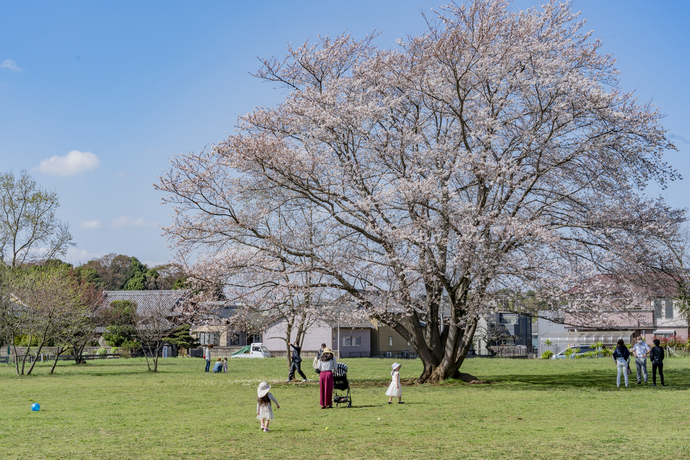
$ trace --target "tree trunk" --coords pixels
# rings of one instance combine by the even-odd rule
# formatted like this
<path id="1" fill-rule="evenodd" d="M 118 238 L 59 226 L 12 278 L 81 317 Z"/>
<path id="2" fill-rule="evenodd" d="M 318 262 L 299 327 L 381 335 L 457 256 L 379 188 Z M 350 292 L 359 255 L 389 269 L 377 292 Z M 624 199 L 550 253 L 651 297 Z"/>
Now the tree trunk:
<path id="1" fill-rule="evenodd" d="M 424 366 L 423 372 L 417 380 L 418 383 L 436 383 L 451 378 L 459 378 L 459 370 L 471 346 L 473 337 L 476 330 L 478 319 L 477 317 L 472 317 L 466 322 L 464 330 L 457 327 L 449 333 L 445 342 L 441 361 L 437 360 L 435 355 L 437 350 L 430 350 L 425 346 L 418 346 L 417 349 L 419 356 Z"/>
<path id="2" fill-rule="evenodd" d="M 19 363 L 17 349 L 16 345 L 14 345 L 14 341 L 13 340 L 12 346 L 14 350 L 14 358 L 16 371 L 16 375 L 19 376 L 20 374 L 19 367 Z"/>
<path id="3" fill-rule="evenodd" d="M 58 347 L 56 350 L 56 354 L 55 359 L 52 366 L 49 374 L 52 375 L 53 373 L 59 358 L 64 351 L 65 351 L 66 347 Z"/>
<path id="4" fill-rule="evenodd" d="M 160 347 L 156 345 L 154 354 L 152 356 L 153 364 L 154 362 L 154 367 L 153 372 L 157 372 L 158 358 L 159 360 L 158 354 Z"/>
<path id="5" fill-rule="evenodd" d="M 148 370 L 151 371 L 151 367 L 146 350 L 146 349 L 143 345 L 142 347 L 142 351 L 146 361 Z M 150 351 L 150 347 L 148 347 L 149 349 L 149 353 Z"/>
<path id="6" fill-rule="evenodd" d="M 36 359 L 34 359 L 26 375 L 30 375 L 35 366 L 41 351 L 46 341 L 46 339 L 44 339 L 40 344 L 37 350 L 36 355 Z"/>
<path id="7" fill-rule="evenodd" d="M 288 366 L 291 366 L 291 351 L 290 342 L 293 324 L 290 322 L 286 321 L 286 335 L 284 339 L 286 343 L 286 353 L 287 351 L 286 357 Z"/>
<path id="8" fill-rule="evenodd" d="M 80 364 L 86 364 L 86 362 L 83 357 L 83 353 L 84 349 L 87 344 L 86 340 L 84 343 L 77 344 L 73 344 L 74 356 L 75 360 L 75 364 L 79 365 Z"/>
<path id="9" fill-rule="evenodd" d="M 22 360 L 21 375 L 24 375 L 25 365 L 27 357 L 30 353 L 31 347 L 31 343 L 34 335 L 30 335 L 29 338 L 28 345 L 25 351 L 25 353 Z"/>

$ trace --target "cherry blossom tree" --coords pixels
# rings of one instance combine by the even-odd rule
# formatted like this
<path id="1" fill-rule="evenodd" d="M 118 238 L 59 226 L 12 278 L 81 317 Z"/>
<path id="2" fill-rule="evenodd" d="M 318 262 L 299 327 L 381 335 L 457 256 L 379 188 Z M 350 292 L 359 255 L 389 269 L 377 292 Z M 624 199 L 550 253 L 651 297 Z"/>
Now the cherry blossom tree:
<path id="1" fill-rule="evenodd" d="M 552 1 L 541 7 L 514 13 L 506 0 L 478 0 L 464 5 L 452 3 L 427 20 L 427 33 L 398 41 L 393 50 L 375 47 L 376 34 L 359 41 L 345 35 L 289 48 L 286 57 L 265 59 L 256 77 L 286 87 L 285 100 L 272 107 L 261 107 L 240 118 L 236 134 L 204 151 L 176 156 L 157 186 L 174 209 L 174 222 L 167 230 L 184 259 L 199 251 L 219 253 L 232 247 L 233 258 L 249 260 L 259 254 L 263 261 L 297 272 L 306 267 L 323 276 L 317 284 L 348 294 L 372 318 L 389 325 L 414 346 L 424 365 L 421 382 L 457 377 L 473 338 L 479 316 L 492 306 L 491 293 L 500 289 L 535 290 L 541 300 L 560 303 L 569 290 L 600 273 L 645 274 L 670 256 L 662 249 L 685 215 L 643 192 L 651 181 L 663 187 L 679 175 L 661 159 L 665 151 L 675 149 L 660 122 L 660 111 L 619 88 L 613 56 L 601 53 L 601 42 L 592 37 L 569 4 Z M 277 231 L 282 214 L 287 205 L 313 209 L 315 228 L 312 239 L 299 231 Z M 597 316 L 607 302 L 577 304 Z"/>

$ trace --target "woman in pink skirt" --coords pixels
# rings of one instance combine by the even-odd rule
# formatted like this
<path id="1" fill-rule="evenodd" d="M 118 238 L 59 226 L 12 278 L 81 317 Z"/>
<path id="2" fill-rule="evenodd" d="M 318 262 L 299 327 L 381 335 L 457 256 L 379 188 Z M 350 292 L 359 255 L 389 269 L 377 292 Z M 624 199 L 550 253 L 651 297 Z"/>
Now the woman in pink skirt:
<path id="1" fill-rule="evenodd" d="M 332 396 L 334 383 L 333 374 L 336 368 L 336 360 L 331 349 L 327 347 L 323 351 L 318 363 L 320 394 L 320 404 L 322 409 L 332 408 Z"/>

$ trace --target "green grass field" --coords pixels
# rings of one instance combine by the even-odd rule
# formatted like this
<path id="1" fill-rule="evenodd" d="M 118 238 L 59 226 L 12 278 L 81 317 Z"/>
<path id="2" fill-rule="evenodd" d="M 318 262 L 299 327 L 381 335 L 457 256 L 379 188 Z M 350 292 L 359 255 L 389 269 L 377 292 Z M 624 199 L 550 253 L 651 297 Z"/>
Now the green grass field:
<path id="1" fill-rule="evenodd" d="M 51 377 L 48 364 L 38 365 L 34 376 L 16 377 L 12 366 L 0 364 L 0 459 L 141 459 L 302 458 L 507 458 L 517 459 L 604 458 L 644 458 L 667 459 L 690 458 L 690 422 L 686 414 L 690 403 L 690 359 L 666 359 L 667 387 L 615 388 L 615 367 L 612 359 L 554 361 L 487 359 L 469 360 L 462 370 L 494 383 L 487 385 L 469 385 L 454 381 L 441 385 L 404 386 L 403 405 L 388 405 L 385 394 L 392 360 L 346 359 L 355 407 L 321 410 L 318 404 L 318 383 L 284 384 L 288 366 L 282 358 L 230 360 L 228 374 L 205 374 L 203 359 L 161 359 L 159 374 L 148 373 L 143 359 L 123 359 L 91 362 L 83 367 L 62 362 Z M 257 384 L 267 380 L 281 405 L 269 433 L 261 432 L 255 416 Z M 419 360 L 403 361 L 402 379 L 415 378 L 421 371 Z M 40 413 L 29 410 L 33 401 L 42 404 Z M 305 361 L 307 376 L 316 377 Z"/>

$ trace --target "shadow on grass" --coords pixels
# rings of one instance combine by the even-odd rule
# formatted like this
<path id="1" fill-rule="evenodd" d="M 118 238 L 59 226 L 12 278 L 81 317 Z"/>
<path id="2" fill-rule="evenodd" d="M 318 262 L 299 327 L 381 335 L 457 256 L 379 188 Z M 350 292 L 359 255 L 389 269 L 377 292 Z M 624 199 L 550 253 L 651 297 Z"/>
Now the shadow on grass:
<path id="1" fill-rule="evenodd" d="M 614 369 L 610 371 L 598 370 L 591 370 L 582 373 L 540 374 L 505 374 L 498 376 L 482 376 L 482 378 L 493 380 L 498 384 L 537 390 L 570 389 L 578 388 L 585 389 L 598 389 L 610 391 L 619 390 L 616 386 L 616 376 L 618 372 Z M 657 388 L 646 385 L 636 386 L 636 372 L 633 365 L 629 379 L 630 387 L 636 389 L 647 389 L 651 391 L 661 391 L 686 390 L 690 389 L 690 369 L 664 369 L 666 387 L 661 387 L 660 380 L 657 374 Z M 652 381 L 651 369 L 648 369 L 649 385 Z M 625 383 L 621 375 L 621 389 Z"/>

